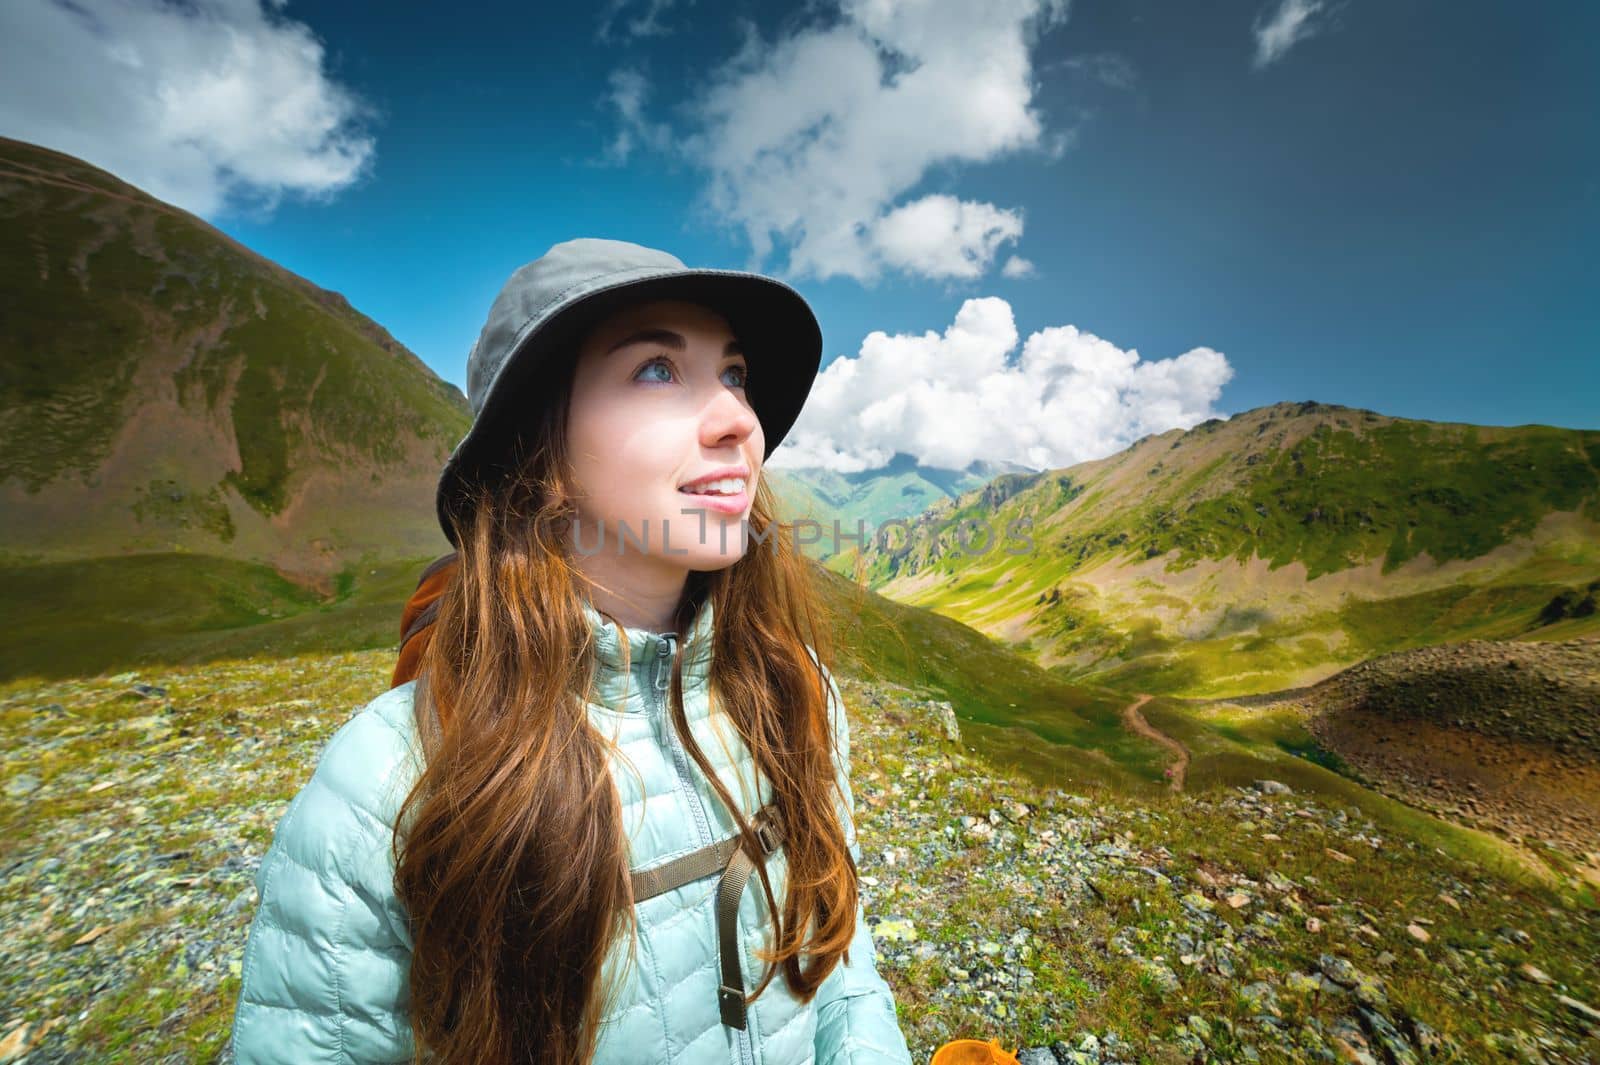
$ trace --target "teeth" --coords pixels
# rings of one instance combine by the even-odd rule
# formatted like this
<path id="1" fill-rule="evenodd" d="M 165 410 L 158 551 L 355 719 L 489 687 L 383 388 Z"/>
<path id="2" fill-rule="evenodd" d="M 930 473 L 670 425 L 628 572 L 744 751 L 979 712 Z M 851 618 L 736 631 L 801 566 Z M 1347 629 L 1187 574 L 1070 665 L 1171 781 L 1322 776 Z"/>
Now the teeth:
<path id="1" fill-rule="evenodd" d="M 687 486 L 681 487 L 679 491 L 692 494 L 736 495 L 742 493 L 745 489 L 746 482 L 744 478 L 730 478 L 720 480 L 705 482 L 692 487 Z"/>

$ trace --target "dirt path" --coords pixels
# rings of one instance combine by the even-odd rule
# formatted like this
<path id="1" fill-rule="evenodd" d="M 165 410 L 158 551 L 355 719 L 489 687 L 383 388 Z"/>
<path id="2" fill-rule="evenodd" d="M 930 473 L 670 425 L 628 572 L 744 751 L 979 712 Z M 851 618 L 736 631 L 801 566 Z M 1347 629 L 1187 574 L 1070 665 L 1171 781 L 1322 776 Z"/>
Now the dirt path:
<path id="1" fill-rule="evenodd" d="M 1140 708 L 1154 696 L 1143 693 L 1137 700 L 1123 709 L 1124 724 L 1134 732 L 1167 748 L 1175 753 L 1176 759 L 1167 769 L 1171 791 L 1182 791 L 1190 755 L 1182 743 L 1155 728 L 1144 718 Z"/>

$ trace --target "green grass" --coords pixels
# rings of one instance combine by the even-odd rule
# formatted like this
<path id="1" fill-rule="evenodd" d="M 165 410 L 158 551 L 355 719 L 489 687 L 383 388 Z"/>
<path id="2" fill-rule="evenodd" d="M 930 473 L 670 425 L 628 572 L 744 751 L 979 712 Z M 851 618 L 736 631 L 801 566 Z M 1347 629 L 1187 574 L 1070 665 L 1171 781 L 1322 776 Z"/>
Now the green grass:
<path id="1" fill-rule="evenodd" d="M 0 678 L 73 676 L 158 664 L 183 663 L 250 654 L 289 655 L 311 652 L 397 646 L 400 610 L 427 559 L 349 566 L 336 581 L 336 595 L 326 598 L 282 577 L 267 566 L 199 555 L 154 554 L 39 564 L 0 563 Z"/>

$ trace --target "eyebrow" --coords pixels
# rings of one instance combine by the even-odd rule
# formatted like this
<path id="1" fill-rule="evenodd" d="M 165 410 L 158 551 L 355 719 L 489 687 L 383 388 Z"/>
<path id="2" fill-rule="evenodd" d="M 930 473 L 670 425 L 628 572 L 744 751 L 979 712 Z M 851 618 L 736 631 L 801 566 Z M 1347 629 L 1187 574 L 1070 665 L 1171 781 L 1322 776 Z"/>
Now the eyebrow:
<path id="1" fill-rule="evenodd" d="M 679 352 L 685 351 L 687 345 L 683 336 L 673 331 L 660 328 L 652 328 L 636 332 L 619 341 L 607 350 L 608 355 L 626 346 L 637 343 L 652 342 L 661 344 Z M 739 340 L 731 340 L 726 343 L 723 353 L 724 357 L 745 354 Z"/>

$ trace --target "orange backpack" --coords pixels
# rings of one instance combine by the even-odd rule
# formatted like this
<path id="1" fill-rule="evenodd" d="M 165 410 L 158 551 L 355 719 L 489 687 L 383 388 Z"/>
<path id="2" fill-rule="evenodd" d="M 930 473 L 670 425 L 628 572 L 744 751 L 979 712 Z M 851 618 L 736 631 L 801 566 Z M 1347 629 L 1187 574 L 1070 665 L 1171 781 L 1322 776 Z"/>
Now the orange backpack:
<path id="1" fill-rule="evenodd" d="M 435 560 L 424 569 L 416 587 L 403 608 L 400 625 L 401 641 L 398 657 L 391 681 L 391 689 L 416 678 L 423 653 L 431 637 L 433 624 L 438 614 L 438 600 L 453 574 L 458 561 L 458 553 L 452 552 Z"/>

